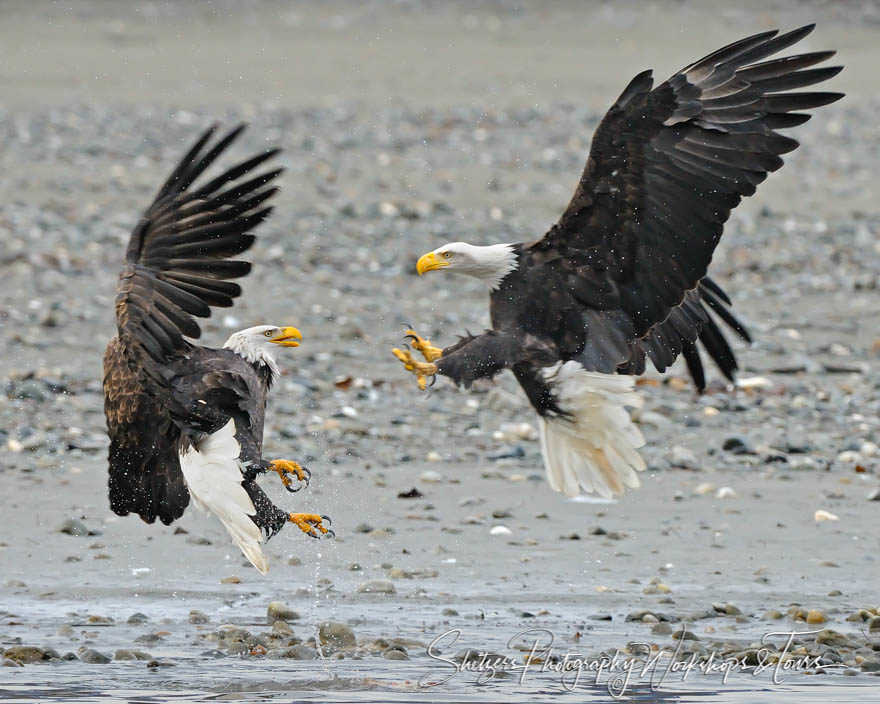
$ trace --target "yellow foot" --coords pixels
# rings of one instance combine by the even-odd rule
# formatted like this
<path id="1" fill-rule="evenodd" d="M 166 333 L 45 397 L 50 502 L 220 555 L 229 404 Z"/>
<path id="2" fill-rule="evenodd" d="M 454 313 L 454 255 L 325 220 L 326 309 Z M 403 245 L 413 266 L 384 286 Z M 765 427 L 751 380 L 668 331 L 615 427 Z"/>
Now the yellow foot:
<path id="1" fill-rule="evenodd" d="M 443 350 L 432 345 L 430 341 L 419 336 L 412 328 L 405 331 L 404 337 L 409 339 L 412 347 L 421 353 L 427 362 L 434 362 L 442 357 Z"/>
<path id="2" fill-rule="evenodd" d="M 311 537 L 315 538 L 319 538 L 323 535 L 329 537 L 335 537 L 335 533 L 324 525 L 325 520 L 328 526 L 332 523 L 331 519 L 325 515 L 302 513 L 292 513 L 288 515 L 288 521 L 296 524 L 302 531 Z"/>
<path id="3" fill-rule="evenodd" d="M 311 476 L 311 471 L 307 468 L 302 467 L 300 464 L 294 461 L 278 459 L 271 461 L 268 469 L 277 473 L 286 489 L 293 494 L 303 488 L 307 488 L 309 484 Z M 295 475 L 300 482 L 304 482 L 304 486 L 299 486 L 294 488 L 292 479 L 287 475 Z"/>
<path id="4" fill-rule="evenodd" d="M 416 375 L 420 390 L 425 390 L 427 385 L 427 377 L 436 375 L 438 370 L 437 365 L 431 362 L 419 362 L 413 359 L 410 351 L 393 348 L 392 352 L 404 365 L 406 370 L 411 372 Z"/>

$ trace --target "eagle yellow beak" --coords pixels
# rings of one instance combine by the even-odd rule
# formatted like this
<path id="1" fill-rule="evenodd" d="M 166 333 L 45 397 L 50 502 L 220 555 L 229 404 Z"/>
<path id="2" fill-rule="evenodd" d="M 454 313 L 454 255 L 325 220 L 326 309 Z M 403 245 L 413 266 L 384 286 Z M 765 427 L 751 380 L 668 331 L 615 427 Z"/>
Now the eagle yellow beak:
<path id="1" fill-rule="evenodd" d="M 270 342 L 278 344 L 287 347 L 298 347 L 300 343 L 295 340 L 302 340 L 302 336 L 299 330 L 294 327 L 283 327 L 276 337 L 270 339 Z"/>
<path id="2" fill-rule="evenodd" d="M 417 263 L 417 271 L 419 275 L 421 275 L 428 271 L 443 268 L 449 266 L 449 262 L 440 258 L 434 252 L 430 252 L 420 257 Z"/>

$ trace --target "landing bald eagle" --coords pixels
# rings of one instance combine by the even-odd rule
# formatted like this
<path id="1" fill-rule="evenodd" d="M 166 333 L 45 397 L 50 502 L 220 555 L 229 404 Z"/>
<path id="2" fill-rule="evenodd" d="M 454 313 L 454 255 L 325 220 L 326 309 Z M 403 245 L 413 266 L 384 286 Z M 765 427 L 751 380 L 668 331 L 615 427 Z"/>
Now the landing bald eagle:
<path id="1" fill-rule="evenodd" d="M 795 112 L 828 104 L 842 97 L 840 93 L 787 91 L 819 83 L 836 75 L 842 67 L 809 68 L 835 54 L 831 50 L 765 60 L 811 33 L 813 24 L 780 36 L 774 31 L 754 35 L 713 52 L 654 88 L 651 70 L 635 76 L 604 117 L 594 133 L 588 160 L 573 197 L 561 218 L 542 238 L 527 243 L 478 246 L 460 242 L 444 245 L 418 259 L 417 273 L 445 269 L 481 278 L 490 288 L 491 329 L 440 350 L 410 330 L 409 338 L 427 362 L 416 361 L 409 350 L 393 350 L 424 389 L 426 377 L 439 373 L 464 386 L 510 368 L 538 414 L 542 452 L 550 486 L 571 496 L 587 490 L 606 496 L 640 485 L 636 472 L 646 467 L 637 450 L 645 441 L 624 407 L 640 405 L 632 376 L 643 373 L 648 358 L 661 372 L 683 353 L 698 388 L 706 383 L 696 343 L 701 343 L 729 379 L 737 368 L 735 358 L 713 314 L 748 341 L 748 332 L 729 310 L 730 300 L 706 272 L 731 210 L 784 162 L 779 156 L 798 147 L 798 142 L 776 131 L 805 123 L 811 115 Z"/>
<path id="2" fill-rule="evenodd" d="M 288 490 L 297 490 L 290 475 L 307 484 L 310 474 L 296 462 L 262 459 L 263 424 L 267 393 L 279 373 L 274 353 L 281 347 L 297 347 L 302 336 L 296 328 L 261 325 L 232 334 L 221 350 L 195 346 L 184 338 L 199 338 L 201 331 L 193 316 L 208 317 L 212 306 L 229 307 L 242 289 L 230 280 L 247 275 L 251 263 L 229 259 L 247 250 L 256 238 L 250 233 L 273 210 L 264 204 L 279 190 L 271 184 L 284 169 L 253 172 L 280 151 L 273 148 L 251 158 L 195 188 L 194 183 L 243 131 L 243 124 L 209 146 L 217 126 L 205 131 L 171 174 L 131 234 L 117 288 L 115 305 L 118 335 L 109 342 L 104 357 L 105 416 L 111 442 L 109 452 L 109 494 L 111 509 L 120 516 L 136 513 L 149 524 L 158 517 L 166 526 L 182 515 L 190 500 L 217 515 L 247 558 L 264 574 L 269 567 L 260 545 L 290 520 L 313 537 L 329 533 L 318 514 L 288 514 L 274 505 L 256 483 L 257 474 L 275 470 Z"/>

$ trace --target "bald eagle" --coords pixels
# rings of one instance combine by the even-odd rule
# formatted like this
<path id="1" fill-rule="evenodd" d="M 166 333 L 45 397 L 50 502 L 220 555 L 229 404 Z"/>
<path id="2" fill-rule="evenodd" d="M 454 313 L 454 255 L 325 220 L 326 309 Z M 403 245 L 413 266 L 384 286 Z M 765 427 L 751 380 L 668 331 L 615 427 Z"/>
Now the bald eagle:
<path id="1" fill-rule="evenodd" d="M 216 126 L 203 133 L 165 182 L 131 234 L 116 292 L 117 335 L 108 344 L 104 358 L 105 413 L 109 437 L 109 496 L 111 509 L 120 516 L 136 513 L 149 524 L 158 517 L 166 526 L 182 515 L 190 500 L 217 516 L 246 557 L 264 574 L 269 567 L 260 545 L 291 521 L 313 537 L 328 534 L 326 515 L 286 513 L 274 505 L 254 480 L 260 472 L 275 471 L 290 491 L 307 482 L 311 473 L 294 461 L 262 459 L 263 422 L 267 393 L 280 372 L 275 357 L 278 348 L 298 346 L 301 335 L 295 327 L 263 325 L 233 333 L 220 350 L 196 346 L 185 338 L 199 338 L 201 331 L 193 316 L 208 317 L 212 307 L 229 307 L 242 289 L 231 280 L 248 274 L 250 262 L 229 259 L 247 250 L 256 239 L 250 232 L 270 214 L 272 208 L 264 204 L 279 190 L 271 184 L 283 169 L 253 173 L 280 150 L 266 150 L 197 187 L 193 185 L 242 132 L 243 124 L 210 145 Z"/>
<path id="2" fill-rule="evenodd" d="M 639 74 L 630 82 L 596 128 L 586 165 L 572 199 L 557 223 L 542 238 L 526 243 L 480 246 L 459 242 L 447 244 L 419 258 L 418 274 L 441 269 L 477 277 L 490 287 L 491 329 L 441 350 L 409 330 L 412 347 L 426 358 L 422 363 L 407 349 L 393 352 L 425 389 L 426 378 L 439 373 L 464 386 L 510 368 L 537 413 L 542 452 L 550 487 L 571 496 L 590 490 L 606 497 L 640 485 L 636 472 L 646 467 L 637 449 L 645 442 L 626 409 L 641 405 L 632 376 L 643 373 L 648 359 L 661 372 L 682 354 L 699 389 L 706 384 L 697 344 L 701 344 L 728 378 L 733 378 L 737 363 L 714 315 L 748 341 L 748 332 L 729 310 L 730 298 L 706 275 L 711 258 L 732 209 L 784 162 L 779 156 L 797 148 L 797 141 L 776 131 L 805 123 L 811 116 L 798 111 L 830 104 L 843 96 L 837 92 L 789 92 L 836 76 L 842 67 L 810 68 L 835 54 L 825 51 L 765 60 L 811 33 L 812 25 L 780 35 L 775 30 L 748 37 L 711 53 L 654 88 L 651 70 Z"/>

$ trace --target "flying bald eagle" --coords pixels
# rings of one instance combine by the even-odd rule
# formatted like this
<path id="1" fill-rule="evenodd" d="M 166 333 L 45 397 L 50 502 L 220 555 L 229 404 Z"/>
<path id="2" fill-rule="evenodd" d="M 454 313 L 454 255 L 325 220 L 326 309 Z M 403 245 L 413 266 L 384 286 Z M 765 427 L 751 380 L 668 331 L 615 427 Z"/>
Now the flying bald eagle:
<path id="1" fill-rule="evenodd" d="M 571 496 L 590 490 L 607 497 L 640 484 L 636 472 L 646 467 L 637 450 L 645 441 L 624 407 L 641 405 L 631 376 L 643 373 L 648 358 L 662 372 L 682 353 L 700 390 L 706 384 L 697 344 L 701 343 L 729 379 L 736 370 L 736 360 L 713 314 L 748 341 L 748 332 L 729 310 L 730 298 L 706 275 L 711 258 L 732 209 L 784 162 L 779 156 L 798 147 L 798 142 L 776 131 L 805 123 L 811 115 L 796 112 L 832 103 L 843 96 L 835 92 L 789 92 L 836 76 L 842 67 L 809 68 L 835 54 L 825 51 L 765 60 L 811 33 L 813 24 L 782 35 L 774 31 L 754 35 L 715 51 L 654 88 L 651 70 L 633 78 L 596 128 L 586 165 L 573 197 L 559 221 L 542 238 L 527 243 L 478 246 L 460 242 L 444 245 L 418 259 L 417 273 L 445 269 L 477 277 L 489 285 L 492 329 L 440 350 L 410 330 L 408 337 L 427 362 L 416 361 L 409 350 L 393 350 L 424 390 L 427 377 L 439 373 L 464 386 L 510 368 L 538 414 L 542 452 L 550 486 Z"/>
<path id="2" fill-rule="evenodd" d="M 218 517 L 247 558 L 264 574 L 269 567 L 260 545 L 291 521 L 313 537 L 329 533 L 318 514 L 288 514 L 274 505 L 256 483 L 257 474 L 275 470 L 288 490 L 298 490 L 291 475 L 307 485 L 311 473 L 294 461 L 262 459 L 263 425 L 267 394 L 279 373 L 275 352 L 282 347 L 297 347 L 302 336 L 296 328 L 261 325 L 232 334 L 221 350 L 195 346 L 184 338 L 199 338 L 201 331 L 193 316 L 209 317 L 211 307 L 229 307 L 242 289 L 231 280 L 248 274 L 250 262 L 229 259 L 247 250 L 256 239 L 250 232 L 272 212 L 265 203 L 279 190 L 271 184 L 283 169 L 253 172 L 280 151 L 275 148 L 254 156 L 197 187 L 194 183 L 244 130 L 243 124 L 210 145 L 216 126 L 203 134 L 175 168 L 131 234 L 117 288 L 115 305 L 118 335 L 109 342 L 104 357 L 105 416 L 111 442 L 109 452 L 109 494 L 111 509 L 120 516 L 136 513 L 149 524 L 158 517 L 166 526 L 182 515 L 192 496 L 195 503 Z"/>

